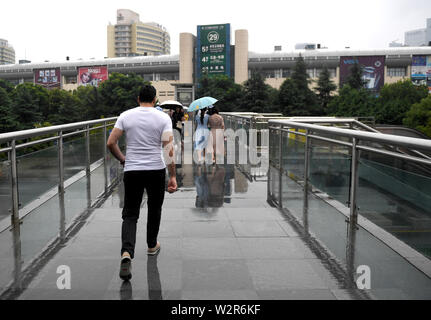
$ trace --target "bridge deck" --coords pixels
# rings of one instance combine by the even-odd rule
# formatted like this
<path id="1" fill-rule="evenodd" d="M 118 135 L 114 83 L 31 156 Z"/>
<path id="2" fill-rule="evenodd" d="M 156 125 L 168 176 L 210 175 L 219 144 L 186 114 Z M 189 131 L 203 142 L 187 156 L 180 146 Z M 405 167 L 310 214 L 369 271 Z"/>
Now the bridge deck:
<path id="1" fill-rule="evenodd" d="M 178 170 L 180 190 L 173 195 L 166 193 L 159 236 L 162 247 L 157 257 L 146 256 L 146 205 L 144 200 L 138 225 L 136 255 L 132 266 L 132 282 L 124 282 L 118 277 L 120 248 L 121 212 L 123 193 L 122 184 L 118 185 L 103 205 L 87 217 L 84 225 L 38 272 L 18 299 L 270 299 L 358 299 L 362 296 L 350 288 L 323 253 L 318 251 L 303 237 L 300 229 L 284 214 L 266 202 L 267 186 L 265 179 L 252 182 L 234 166 L 208 166 L 194 167 L 185 165 Z M 56 283 L 59 276 L 56 269 L 63 264 L 71 268 L 71 290 L 59 290 Z"/>

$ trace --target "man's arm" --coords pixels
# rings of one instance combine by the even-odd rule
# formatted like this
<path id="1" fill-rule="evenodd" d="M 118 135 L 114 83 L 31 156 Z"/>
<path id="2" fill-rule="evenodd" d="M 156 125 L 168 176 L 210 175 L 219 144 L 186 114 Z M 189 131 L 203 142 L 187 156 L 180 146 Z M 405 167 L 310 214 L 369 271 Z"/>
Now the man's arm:
<path id="1" fill-rule="evenodd" d="M 165 162 L 167 165 L 169 174 L 168 191 L 168 192 L 172 193 L 176 191 L 177 187 L 176 176 L 176 169 L 174 157 L 173 138 L 173 136 L 172 132 L 164 132 L 163 135 L 162 139 L 164 154 Z"/>
<path id="2" fill-rule="evenodd" d="M 118 145 L 118 142 L 123 133 L 123 131 L 117 128 L 113 128 L 113 129 L 109 137 L 107 142 L 107 146 L 110 151 L 117 160 L 119 160 L 122 165 L 124 165 L 125 161 L 125 157 L 121 151 Z"/>

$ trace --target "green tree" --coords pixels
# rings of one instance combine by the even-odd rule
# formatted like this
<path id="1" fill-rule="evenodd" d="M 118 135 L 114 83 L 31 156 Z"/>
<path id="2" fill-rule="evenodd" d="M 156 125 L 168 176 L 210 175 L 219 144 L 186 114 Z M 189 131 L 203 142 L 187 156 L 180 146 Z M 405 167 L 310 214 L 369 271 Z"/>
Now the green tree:
<path id="1" fill-rule="evenodd" d="M 6 80 L 0 79 L 0 88 L 1 88 L 5 89 L 8 94 L 12 92 L 14 89 L 14 85 L 10 82 Z"/>
<path id="2" fill-rule="evenodd" d="M 346 85 L 347 83 L 351 88 L 359 90 L 359 89 L 364 88 L 365 82 L 362 77 L 362 68 L 357 59 L 355 59 L 355 63 L 352 66 L 349 71 L 349 76 L 347 79 Z"/>
<path id="3" fill-rule="evenodd" d="M 302 56 L 299 56 L 295 65 L 291 78 L 285 80 L 280 88 L 279 95 L 279 104 L 284 114 L 288 116 L 319 116 L 324 114 L 324 110 L 319 105 L 316 95 L 309 87 L 310 81 L 306 69 L 306 65 Z"/>
<path id="4" fill-rule="evenodd" d="M 385 84 L 382 88 L 378 100 L 378 104 L 376 116 L 376 122 L 386 124 L 395 124 L 400 125 L 413 104 L 419 102 L 424 98 L 428 96 L 428 86 L 415 86 L 410 79 L 390 84 Z"/>
<path id="5" fill-rule="evenodd" d="M 117 115 L 109 108 L 102 102 L 101 95 L 98 88 L 90 86 L 80 86 L 75 90 L 74 90 L 73 94 L 78 100 L 79 104 L 78 108 L 82 114 L 83 120 L 98 119 L 102 117 L 107 117 Z"/>
<path id="6" fill-rule="evenodd" d="M 62 124 L 80 121 L 80 120 L 84 120 L 81 114 L 80 106 L 78 98 L 68 91 L 59 89 L 54 89 L 49 91 L 49 109 L 52 113 L 46 118 L 50 123 L 55 124 Z"/>
<path id="7" fill-rule="evenodd" d="M 266 112 L 273 113 L 277 113 L 282 112 L 282 111 L 279 104 L 279 90 L 270 86 L 268 86 L 269 103 L 268 104 L 266 110 Z"/>
<path id="8" fill-rule="evenodd" d="M 19 124 L 18 129 L 21 130 L 34 128 L 34 124 L 42 122 L 44 114 L 49 105 L 48 100 L 48 94 L 46 89 L 39 85 L 35 85 L 31 83 L 22 83 L 24 84 L 19 84 L 11 94 L 12 100 L 12 109 L 18 123 Z"/>
<path id="9" fill-rule="evenodd" d="M 345 84 L 339 91 L 339 95 L 334 97 L 331 101 L 328 106 L 328 111 L 330 115 L 344 117 L 375 116 L 376 112 L 376 106 L 377 100 L 374 95 L 364 88 L 358 89 L 351 88 L 349 84 Z"/>
<path id="10" fill-rule="evenodd" d="M 427 97 L 423 99 L 419 102 L 412 105 L 410 110 L 406 114 L 406 116 L 403 121 L 404 125 L 414 129 L 418 130 L 431 137 L 431 96 L 427 96 Z"/>
<path id="11" fill-rule="evenodd" d="M 122 112 L 138 105 L 137 99 L 139 95 L 140 88 L 145 84 L 150 84 L 144 81 L 142 77 L 135 74 L 126 75 L 118 73 L 112 73 L 106 81 L 102 82 L 99 88 L 100 97 L 103 103 L 111 115 L 118 115 Z"/>
<path id="12" fill-rule="evenodd" d="M 15 131 L 18 125 L 12 112 L 11 105 L 12 107 L 12 102 L 7 92 L 4 88 L 0 87 L 0 133 Z"/>
<path id="13" fill-rule="evenodd" d="M 220 111 L 230 112 L 239 111 L 241 107 L 242 95 L 242 89 L 241 85 L 235 83 L 233 79 L 225 75 L 221 75 L 210 77 L 203 75 L 200 80 L 197 92 L 197 97 L 211 96 L 218 99 L 217 106 Z"/>
<path id="14" fill-rule="evenodd" d="M 242 102 L 242 106 L 241 111 L 250 112 L 264 113 L 270 111 L 269 90 L 269 86 L 265 83 L 264 79 L 260 73 L 256 71 L 253 71 L 250 78 L 243 83 L 244 90 L 244 94 Z"/>
<path id="15" fill-rule="evenodd" d="M 322 109 L 325 113 L 327 112 L 327 108 L 329 103 L 332 98 L 331 93 L 337 89 L 337 87 L 335 83 L 330 79 L 330 74 L 327 68 L 325 67 L 320 74 L 318 79 L 317 82 L 317 86 L 315 89 L 317 92 L 317 96 L 320 103 Z"/>

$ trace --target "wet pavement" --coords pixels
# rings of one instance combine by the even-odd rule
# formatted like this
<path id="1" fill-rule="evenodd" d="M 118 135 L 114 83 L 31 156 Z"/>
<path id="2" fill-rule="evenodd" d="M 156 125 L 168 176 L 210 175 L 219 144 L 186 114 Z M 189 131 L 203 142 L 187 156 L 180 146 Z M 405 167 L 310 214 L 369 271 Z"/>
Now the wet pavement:
<path id="1" fill-rule="evenodd" d="M 360 299 L 365 297 L 350 289 L 342 273 L 334 268 L 330 258 L 324 253 L 315 249 L 286 214 L 271 206 L 267 201 L 267 178 L 250 179 L 234 165 L 206 166 L 185 165 L 177 169 L 179 191 L 173 194 L 166 193 L 159 236 L 161 251 L 156 257 L 146 256 L 146 202 L 142 204 L 141 215 L 138 225 L 137 245 L 132 271 L 133 276 L 131 282 L 123 282 L 118 276 L 120 251 L 121 211 L 123 200 L 123 187 L 120 183 L 102 205 L 88 216 L 82 228 L 65 243 L 40 269 L 18 297 L 18 299 L 240 299 L 248 300 L 257 299 Z M 56 284 L 62 272 L 57 273 L 59 266 L 70 267 L 71 286 L 69 290 L 59 290 Z"/>

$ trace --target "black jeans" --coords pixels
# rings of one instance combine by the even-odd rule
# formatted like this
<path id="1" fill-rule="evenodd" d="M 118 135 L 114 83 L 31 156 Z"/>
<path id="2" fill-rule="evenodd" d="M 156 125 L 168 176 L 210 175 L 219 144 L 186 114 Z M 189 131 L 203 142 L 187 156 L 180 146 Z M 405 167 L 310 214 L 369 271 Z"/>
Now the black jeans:
<path id="1" fill-rule="evenodd" d="M 165 187 L 165 178 L 166 172 L 163 168 L 162 170 L 136 171 L 128 171 L 124 172 L 124 207 L 122 213 L 122 243 L 121 254 L 126 251 L 133 257 L 135 248 L 137 223 L 139 216 L 143 196 L 144 188 L 147 192 L 148 201 L 147 232 L 147 244 L 149 248 L 156 247 L 161 217 L 161 211 L 164 199 Z"/>

